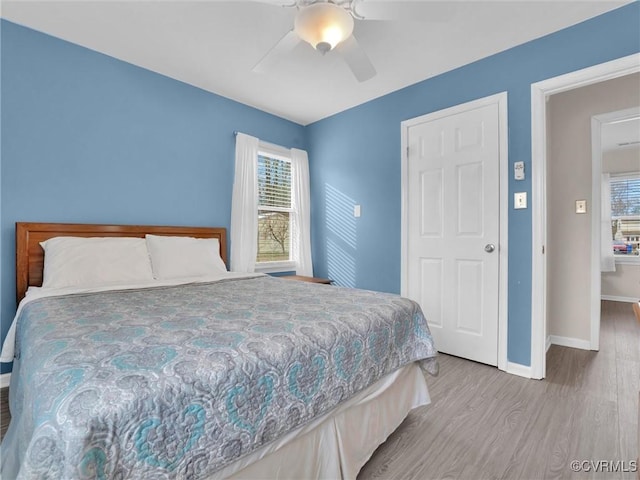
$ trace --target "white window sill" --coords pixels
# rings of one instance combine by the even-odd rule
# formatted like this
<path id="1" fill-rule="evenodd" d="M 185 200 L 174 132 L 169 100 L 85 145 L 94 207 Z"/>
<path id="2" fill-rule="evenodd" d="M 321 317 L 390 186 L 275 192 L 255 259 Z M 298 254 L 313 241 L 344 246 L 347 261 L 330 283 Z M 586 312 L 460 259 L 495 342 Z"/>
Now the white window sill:
<path id="1" fill-rule="evenodd" d="M 297 267 L 296 262 L 292 261 L 282 261 L 280 262 L 266 262 L 256 263 L 255 267 L 255 271 L 259 273 L 275 273 L 295 271 Z"/>
<path id="2" fill-rule="evenodd" d="M 615 256 L 614 256 L 616 265 L 617 264 L 621 264 L 640 265 L 640 256 L 633 255 L 625 256 L 621 255 L 617 255 Z"/>

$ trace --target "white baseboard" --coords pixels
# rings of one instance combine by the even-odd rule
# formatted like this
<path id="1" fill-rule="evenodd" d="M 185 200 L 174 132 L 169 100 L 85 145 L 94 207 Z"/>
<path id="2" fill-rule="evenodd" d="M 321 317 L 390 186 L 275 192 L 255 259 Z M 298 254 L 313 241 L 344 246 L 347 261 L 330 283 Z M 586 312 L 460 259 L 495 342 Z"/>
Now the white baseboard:
<path id="1" fill-rule="evenodd" d="M 549 335 L 547 335 L 546 340 L 545 352 L 549 352 L 548 351 L 552 343 L 551 340 L 551 336 Z"/>
<path id="2" fill-rule="evenodd" d="M 4 388 L 9 386 L 10 382 L 11 373 L 0 374 L 0 388 Z"/>
<path id="3" fill-rule="evenodd" d="M 589 340 L 578 339 L 576 338 L 566 337 L 554 335 L 549 335 L 551 344 L 556 345 L 586 350 L 591 350 L 591 344 Z"/>
<path id="4" fill-rule="evenodd" d="M 631 297 L 616 296 L 606 295 L 601 295 L 601 299 L 604 300 L 621 302 L 630 303 L 635 303 L 639 301 L 640 301 L 640 297 L 635 297 L 637 298 Z"/>
<path id="5" fill-rule="evenodd" d="M 527 378 L 532 378 L 531 371 L 531 367 L 522 365 L 517 363 L 507 362 L 506 372 L 515 375 Z"/>

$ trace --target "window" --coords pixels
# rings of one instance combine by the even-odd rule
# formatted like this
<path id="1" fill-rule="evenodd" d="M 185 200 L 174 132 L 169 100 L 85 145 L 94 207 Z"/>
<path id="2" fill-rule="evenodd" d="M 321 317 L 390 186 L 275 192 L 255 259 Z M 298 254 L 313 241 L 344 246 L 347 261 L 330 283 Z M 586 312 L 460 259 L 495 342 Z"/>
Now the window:
<path id="1" fill-rule="evenodd" d="M 258 155 L 257 173 L 258 185 L 258 243 L 256 263 L 268 267 L 276 262 L 281 266 L 281 262 L 292 262 L 292 223 L 295 212 L 292 207 L 292 188 L 291 159 L 283 152 L 274 152 L 260 147 Z"/>
<path id="2" fill-rule="evenodd" d="M 611 225 L 614 255 L 618 258 L 638 258 L 640 251 L 640 174 L 632 174 L 628 175 L 611 176 L 610 182 L 611 194 Z"/>
<path id="3" fill-rule="evenodd" d="M 236 136 L 235 168 L 232 198 L 230 238 L 230 269 L 235 272 L 252 272 L 257 271 L 268 273 L 295 271 L 297 275 L 313 276 L 310 231 L 310 200 L 309 163 L 306 151 L 296 148 L 288 149 L 263 142 L 257 138 L 238 132 Z"/>

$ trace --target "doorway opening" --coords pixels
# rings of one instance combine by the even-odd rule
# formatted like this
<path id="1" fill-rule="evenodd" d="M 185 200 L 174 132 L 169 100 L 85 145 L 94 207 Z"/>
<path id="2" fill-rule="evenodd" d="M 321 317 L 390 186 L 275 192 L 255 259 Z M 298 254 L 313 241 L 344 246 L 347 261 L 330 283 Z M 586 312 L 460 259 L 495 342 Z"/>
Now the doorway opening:
<path id="1" fill-rule="evenodd" d="M 572 183 L 574 179 L 584 179 L 584 172 L 578 165 L 573 171 L 571 165 L 564 165 L 568 170 L 562 173 L 569 194 L 559 200 L 550 195 L 549 186 L 551 176 L 550 167 L 550 142 L 548 125 L 552 96 L 586 87 L 640 72 L 640 55 L 636 54 L 610 62 L 543 81 L 532 85 L 532 215 L 533 219 L 532 292 L 532 349 L 531 368 L 532 378 L 544 378 L 546 374 L 546 351 L 552 339 L 549 328 L 550 312 L 558 314 L 554 299 L 549 297 L 551 274 L 558 274 L 565 283 L 571 281 L 556 272 L 559 268 L 566 273 L 571 270 L 570 255 L 559 256 L 560 261 L 551 262 L 550 251 L 555 248 L 554 254 L 558 258 L 558 246 L 549 241 L 558 241 L 555 230 L 550 232 L 549 227 L 557 210 L 562 210 L 571 225 L 587 226 L 588 233 L 575 240 L 587 246 L 587 252 L 580 259 L 587 268 L 584 277 L 586 287 L 570 301 L 581 302 L 587 313 L 588 333 L 571 330 L 575 325 L 555 336 L 567 339 L 582 340 L 577 347 L 590 349 L 595 332 L 591 325 L 597 321 L 599 326 L 600 306 L 600 237 L 593 238 L 591 223 L 600 200 L 592 201 L 593 182 L 600 184 L 599 176 L 594 175 L 586 189 L 576 191 Z M 575 213 L 578 209 L 578 201 L 586 201 L 586 214 Z M 554 201 L 553 214 L 548 207 L 550 200 Z M 591 161 L 593 155 L 587 154 L 587 162 Z M 586 173 L 591 174 L 590 162 Z M 589 119 L 598 111 L 588 115 Z M 614 109 L 610 108 L 600 111 L 610 111 Z M 599 215 L 594 218 L 599 222 Z"/>

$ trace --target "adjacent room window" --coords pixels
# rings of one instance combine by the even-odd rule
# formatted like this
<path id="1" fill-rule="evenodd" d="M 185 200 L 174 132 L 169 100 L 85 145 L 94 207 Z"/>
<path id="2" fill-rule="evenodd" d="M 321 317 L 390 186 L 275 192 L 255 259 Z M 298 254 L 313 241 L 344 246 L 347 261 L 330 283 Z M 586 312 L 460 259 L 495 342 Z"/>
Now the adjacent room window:
<path id="1" fill-rule="evenodd" d="M 292 183 L 291 158 L 283 152 L 277 153 L 260 147 L 258 155 L 257 173 L 258 187 L 258 243 L 256 263 L 263 264 L 270 262 L 292 262 L 292 222 L 295 214 L 292 201 Z"/>
<path id="2" fill-rule="evenodd" d="M 612 176 L 610 180 L 611 200 L 611 228 L 614 254 L 616 258 L 637 258 L 640 254 L 640 173 Z"/>

